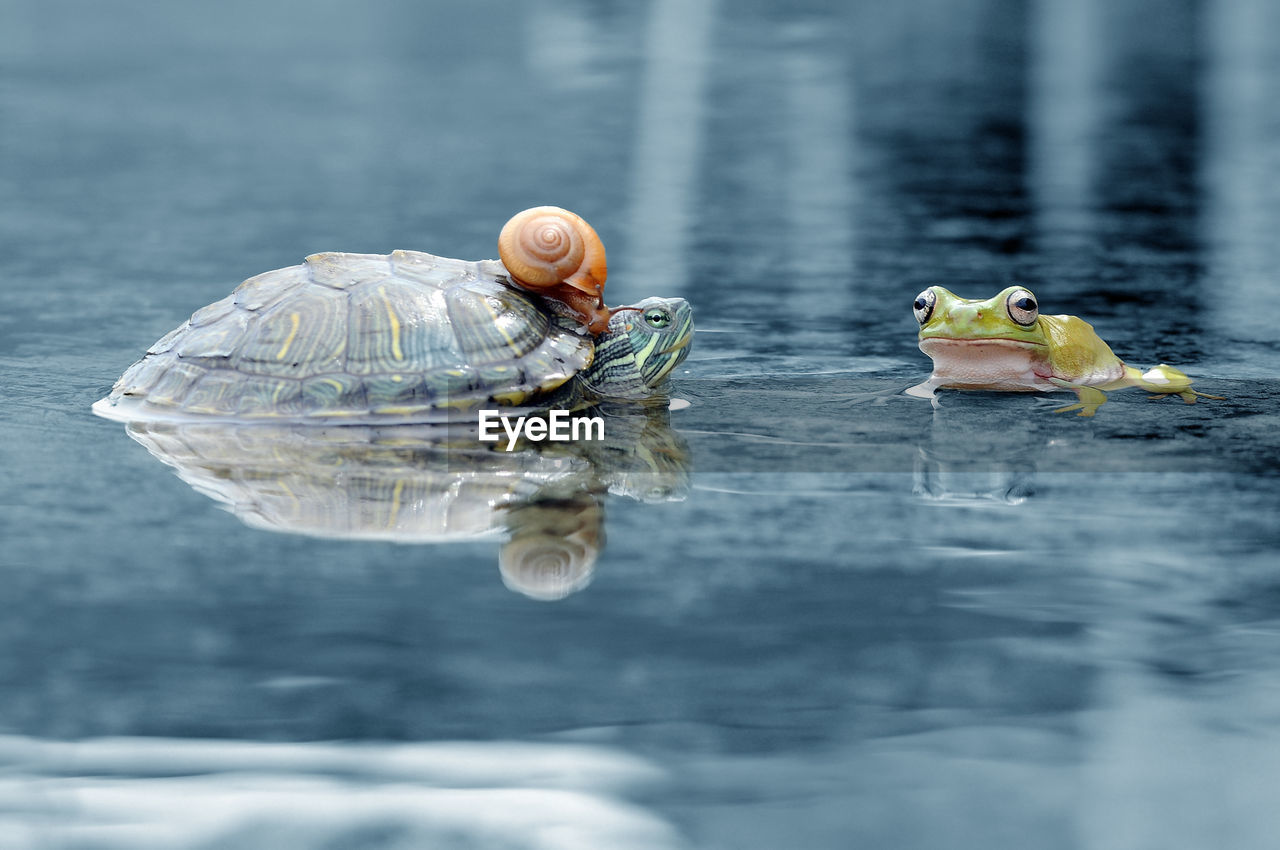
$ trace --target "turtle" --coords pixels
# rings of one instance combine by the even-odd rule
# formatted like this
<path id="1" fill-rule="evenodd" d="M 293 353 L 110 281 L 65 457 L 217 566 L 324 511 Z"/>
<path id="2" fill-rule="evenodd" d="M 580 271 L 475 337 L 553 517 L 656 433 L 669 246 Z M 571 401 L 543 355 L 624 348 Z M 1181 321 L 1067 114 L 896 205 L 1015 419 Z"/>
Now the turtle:
<path id="1" fill-rule="evenodd" d="M 195 312 L 190 319 L 160 339 L 118 379 L 108 395 L 92 406 L 97 415 L 121 421 L 196 420 L 377 424 L 383 422 L 458 422 L 491 405 L 540 410 L 580 409 L 601 400 L 660 400 L 663 381 L 688 354 L 693 332 L 692 310 L 685 299 L 654 297 L 601 314 L 607 321 L 601 334 L 590 334 L 580 312 L 554 298 L 520 287 L 500 260 L 462 261 L 407 249 L 384 255 L 333 252 L 312 254 L 303 263 L 250 277 L 226 297 Z"/>

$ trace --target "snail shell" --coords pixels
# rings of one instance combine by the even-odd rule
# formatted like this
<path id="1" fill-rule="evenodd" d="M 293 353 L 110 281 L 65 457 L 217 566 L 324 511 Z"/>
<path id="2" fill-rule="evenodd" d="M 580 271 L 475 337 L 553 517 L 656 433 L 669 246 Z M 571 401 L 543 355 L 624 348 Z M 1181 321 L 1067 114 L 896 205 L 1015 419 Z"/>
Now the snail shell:
<path id="1" fill-rule="evenodd" d="M 499 256 L 514 281 L 525 288 L 538 291 L 564 284 L 600 301 L 607 273 L 605 248 L 592 227 L 575 213 L 551 205 L 526 209 L 512 217 L 504 226 L 499 237 Z"/>

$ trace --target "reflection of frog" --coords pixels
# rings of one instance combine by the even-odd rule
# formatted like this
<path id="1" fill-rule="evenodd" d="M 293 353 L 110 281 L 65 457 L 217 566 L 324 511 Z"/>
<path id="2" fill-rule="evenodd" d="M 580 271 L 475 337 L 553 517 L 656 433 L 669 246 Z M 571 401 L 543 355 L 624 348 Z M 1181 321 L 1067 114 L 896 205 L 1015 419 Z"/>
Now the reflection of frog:
<path id="1" fill-rule="evenodd" d="M 1191 379 L 1179 370 L 1163 364 L 1144 373 L 1123 363 L 1085 320 L 1066 315 L 1040 315 L 1036 298 L 1027 288 L 1011 286 L 988 300 L 963 299 L 937 285 L 918 294 L 913 307 L 920 325 L 919 348 L 933 360 L 933 372 L 928 381 L 908 390 L 908 394 L 929 398 L 938 387 L 1014 391 L 1052 391 L 1064 388 L 1076 392 L 1079 401 L 1054 412 L 1079 410 L 1079 416 L 1092 416 L 1107 399 L 1104 391 L 1135 385 L 1157 394 L 1176 394 L 1191 404 L 1197 397 L 1216 398 L 1190 389 Z"/>

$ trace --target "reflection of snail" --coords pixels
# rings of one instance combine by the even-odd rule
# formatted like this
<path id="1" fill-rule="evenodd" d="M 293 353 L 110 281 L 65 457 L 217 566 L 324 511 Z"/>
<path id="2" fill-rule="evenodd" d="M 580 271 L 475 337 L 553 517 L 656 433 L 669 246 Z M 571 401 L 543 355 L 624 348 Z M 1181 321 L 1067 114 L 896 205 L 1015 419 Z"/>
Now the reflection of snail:
<path id="1" fill-rule="evenodd" d="M 511 538 L 501 549 L 499 557 L 500 572 L 506 587 L 532 598 L 549 601 L 559 600 L 585 587 L 591 580 L 597 558 L 604 546 L 603 511 L 599 501 L 588 493 L 574 500 L 534 503 L 513 511 L 509 519 Z"/>
<path id="2" fill-rule="evenodd" d="M 526 209 L 512 217 L 503 228 L 499 237 L 499 255 L 513 282 L 525 289 L 560 301 L 578 313 L 592 334 L 599 334 L 607 329 L 611 311 L 604 305 L 602 295 L 607 273 L 605 248 L 593 228 L 581 216 L 551 205 Z"/>

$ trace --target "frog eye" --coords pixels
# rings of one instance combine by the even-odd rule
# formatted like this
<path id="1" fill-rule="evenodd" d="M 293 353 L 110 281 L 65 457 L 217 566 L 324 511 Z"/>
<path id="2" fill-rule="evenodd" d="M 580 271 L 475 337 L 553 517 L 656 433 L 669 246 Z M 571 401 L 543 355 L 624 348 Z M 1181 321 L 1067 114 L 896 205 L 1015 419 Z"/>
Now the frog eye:
<path id="1" fill-rule="evenodd" d="M 1027 289 L 1018 289 L 1010 293 L 1007 300 L 1007 310 L 1011 319 L 1016 323 L 1023 326 L 1032 326 L 1038 318 L 1038 304 L 1034 295 Z"/>
<path id="2" fill-rule="evenodd" d="M 658 329 L 665 328 L 670 325 L 672 318 L 670 313 L 664 309 L 658 308 L 652 308 L 644 312 L 644 321 L 651 327 Z"/>
<path id="3" fill-rule="evenodd" d="M 936 295 L 931 287 L 921 292 L 916 298 L 913 304 L 914 313 L 918 323 L 922 325 L 926 323 L 931 316 L 936 303 Z"/>

